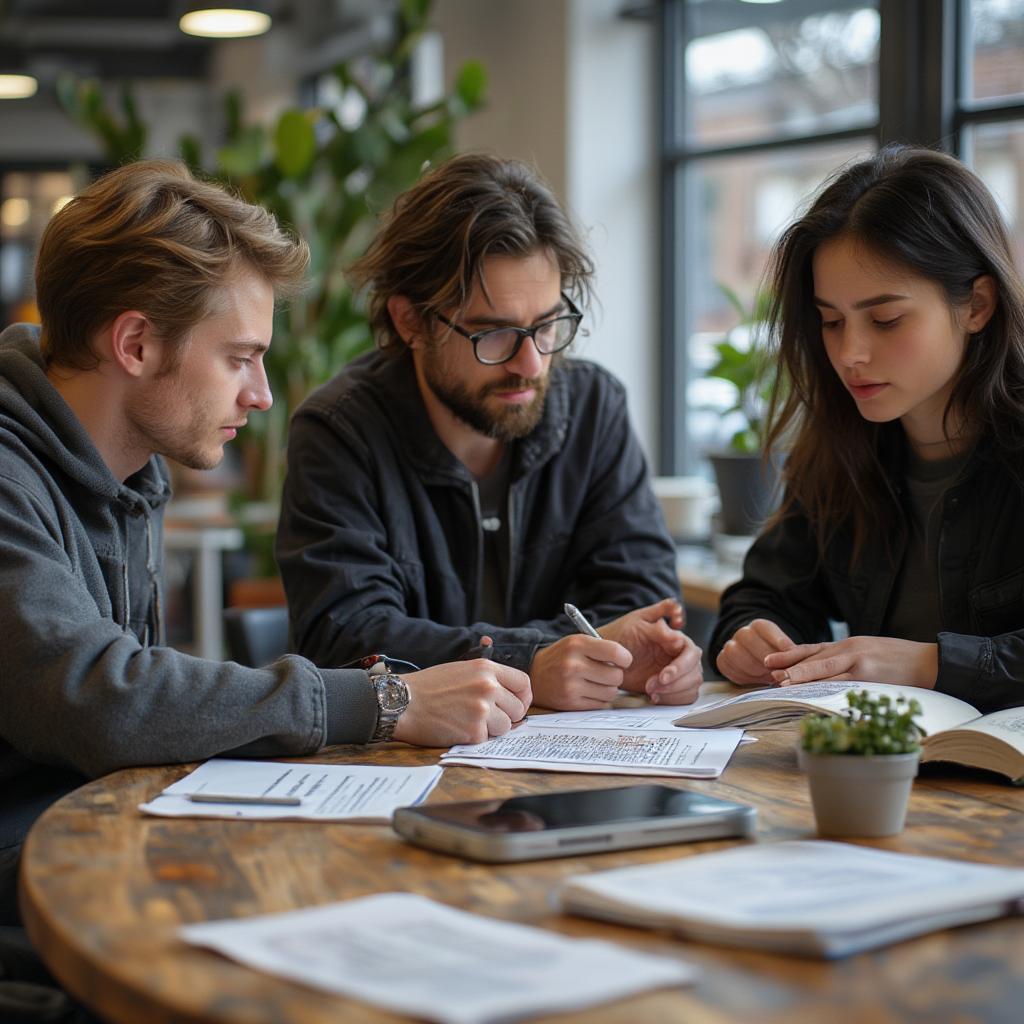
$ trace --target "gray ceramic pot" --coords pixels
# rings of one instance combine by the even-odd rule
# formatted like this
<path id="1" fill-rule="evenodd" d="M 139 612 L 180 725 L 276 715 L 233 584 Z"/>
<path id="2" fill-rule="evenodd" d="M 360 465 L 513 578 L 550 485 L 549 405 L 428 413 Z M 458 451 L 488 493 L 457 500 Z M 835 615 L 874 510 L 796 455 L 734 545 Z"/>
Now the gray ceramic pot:
<path id="1" fill-rule="evenodd" d="M 836 754 L 814 754 L 799 748 L 798 763 L 807 776 L 819 835 L 838 837 L 882 837 L 896 834 L 903 830 L 910 791 L 918 769 L 919 752 L 895 755 L 867 756 Z"/>

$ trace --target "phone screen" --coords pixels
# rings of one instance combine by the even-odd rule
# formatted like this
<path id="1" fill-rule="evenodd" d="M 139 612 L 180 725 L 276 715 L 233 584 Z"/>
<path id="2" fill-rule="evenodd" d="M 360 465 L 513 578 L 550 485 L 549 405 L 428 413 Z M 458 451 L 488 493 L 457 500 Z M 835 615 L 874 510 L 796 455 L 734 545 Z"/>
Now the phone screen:
<path id="1" fill-rule="evenodd" d="M 659 785 L 638 785 L 600 790 L 586 790 L 523 796 L 501 799 L 421 806 L 416 810 L 420 815 L 479 831 L 500 833 L 545 831 L 594 825 L 686 817 L 695 818 L 743 809 L 743 805 L 731 803 L 696 793 Z"/>

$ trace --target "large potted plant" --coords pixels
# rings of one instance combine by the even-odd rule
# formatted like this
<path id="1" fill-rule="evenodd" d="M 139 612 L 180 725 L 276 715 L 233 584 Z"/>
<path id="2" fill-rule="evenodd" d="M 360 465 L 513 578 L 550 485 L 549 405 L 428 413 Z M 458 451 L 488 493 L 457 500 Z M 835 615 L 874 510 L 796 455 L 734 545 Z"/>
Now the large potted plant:
<path id="1" fill-rule="evenodd" d="M 757 532 L 776 506 L 778 498 L 778 476 L 776 464 L 764 455 L 764 417 L 768 403 L 768 396 L 775 379 L 775 367 L 759 333 L 759 327 L 766 321 L 770 299 L 767 293 L 759 291 L 750 309 L 746 307 L 733 290 L 720 283 L 719 288 L 739 315 L 739 322 L 714 345 L 717 360 L 706 372 L 705 376 L 722 380 L 733 386 L 735 393 L 733 403 L 722 415 L 739 414 L 742 422 L 730 439 L 728 449 L 709 455 L 719 489 L 721 529 L 727 535 L 749 536 Z"/>
<path id="2" fill-rule="evenodd" d="M 180 139 L 180 155 L 193 169 L 240 192 L 247 200 L 266 206 L 309 242 L 312 258 L 308 284 L 300 297 L 277 311 L 273 344 L 265 361 L 275 403 L 268 414 L 255 417 L 239 439 L 246 467 L 246 501 L 261 500 L 276 508 L 281 486 L 287 429 L 291 414 L 306 396 L 372 343 L 367 321 L 344 276 L 344 268 L 361 253 L 372 236 L 377 215 L 416 180 L 426 164 L 444 159 L 452 152 L 454 123 L 483 103 L 487 76 L 479 62 L 466 62 L 456 77 L 453 90 L 428 106 L 414 104 L 409 86 L 411 55 L 428 27 L 431 0 L 405 0 L 397 6 L 397 26 L 390 43 L 379 51 L 348 59 L 332 69 L 340 102 L 330 106 L 288 109 L 271 124 L 247 123 L 238 93 L 225 97 L 225 137 L 221 146 L 208 155 L 193 135 Z M 109 165 L 119 165 L 145 156 L 148 132 L 128 87 L 122 87 L 120 109 L 115 112 L 101 83 L 64 77 L 57 90 L 65 112 L 100 141 Z"/>
<path id="3" fill-rule="evenodd" d="M 801 741 L 797 760 L 806 773 L 818 830 L 821 835 L 841 837 L 879 837 L 897 834 L 903 829 L 910 791 L 917 772 L 923 729 L 914 720 L 922 711 L 917 700 L 900 697 L 894 701 L 887 695 L 873 696 L 865 690 L 847 692 L 848 707 L 841 715 L 809 715 L 801 721 Z"/>

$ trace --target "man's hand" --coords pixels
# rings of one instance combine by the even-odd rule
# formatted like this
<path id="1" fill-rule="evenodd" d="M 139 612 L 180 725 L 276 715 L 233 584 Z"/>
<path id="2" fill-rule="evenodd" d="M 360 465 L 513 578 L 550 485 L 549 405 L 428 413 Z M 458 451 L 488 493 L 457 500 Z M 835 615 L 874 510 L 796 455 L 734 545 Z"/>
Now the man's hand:
<path id="1" fill-rule="evenodd" d="M 703 680 L 700 648 L 681 631 L 684 619 L 682 605 L 670 598 L 626 614 L 598 629 L 602 636 L 621 645 L 632 656 L 619 686 L 629 691 L 647 694 L 653 703 L 680 705 L 691 703 L 697 698 L 699 686 Z"/>
<path id="2" fill-rule="evenodd" d="M 924 643 L 884 637 L 856 636 L 840 641 L 792 646 L 787 650 L 766 656 L 764 660 L 773 682 L 781 686 L 821 680 L 851 680 L 888 683 L 934 689 L 938 672 L 938 646 L 934 643 Z"/>
<path id="3" fill-rule="evenodd" d="M 716 660 L 716 668 L 726 678 L 739 685 L 772 686 L 778 681 L 766 663 L 767 656 L 795 649 L 793 641 L 774 623 L 765 619 L 757 619 L 735 632 L 733 636 L 723 647 Z M 777 667 L 788 667 L 781 664 Z"/>
<path id="4" fill-rule="evenodd" d="M 633 660 L 629 652 L 618 643 L 581 634 L 573 634 L 537 651 L 531 664 L 530 675 L 535 702 L 541 706 L 559 710 L 592 710 L 609 707 L 624 679 L 624 675 Z"/>
<path id="5" fill-rule="evenodd" d="M 464 743 L 480 743 L 492 736 L 503 735 L 525 716 L 532 699 L 530 678 L 520 670 L 482 659 L 437 665 L 421 671 L 401 675 L 410 692 L 410 704 L 397 720 L 394 740 L 422 746 L 438 747 Z"/>

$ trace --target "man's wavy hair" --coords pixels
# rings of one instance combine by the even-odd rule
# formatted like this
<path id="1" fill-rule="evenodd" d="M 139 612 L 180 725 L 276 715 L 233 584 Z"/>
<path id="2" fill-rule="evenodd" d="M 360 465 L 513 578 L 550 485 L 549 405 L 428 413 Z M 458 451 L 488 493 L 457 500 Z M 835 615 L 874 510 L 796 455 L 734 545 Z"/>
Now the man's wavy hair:
<path id="1" fill-rule="evenodd" d="M 233 195 L 217 185 L 197 180 L 182 163 L 144 160 L 124 166 L 100 177 L 64 206 L 50 221 L 41 240 L 36 269 L 36 294 L 42 322 L 42 351 L 48 364 L 88 371 L 99 363 L 90 343 L 97 332 L 126 310 L 138 310 L 148 317 L 158 335 L 169 344 L 172 366 L 194 326 L 216 312 L 219 290 L 239 270 L 255 272 L 270 284 L 279 298 L 291 295 L 300 287 L 310 258 L 305 242 L 284 232 L 270 212 Z"/>
<path id="2" fill-rule="evenodd" d="M 527 257 L 538 251 L 549 251 L 561 272 L 562 288 L 582 310 L 589 301 L 594 267 L 574 223 L 539 175 L 523 163 L 481 154 L 457 155 L 424 176 L 418 183 L 398 197 L 365 255 L 349 269 L 350 280 L 357 289 L 368 291 L 368 315 L 379 349 L 394 356 L 406 351 L 386 306 L 392 295 L 403 295 L 426 322 L 441 311 L 459 317 L 477 281 L 487 291 L 481 273 L 484 261 L 491 256 Z"/>

